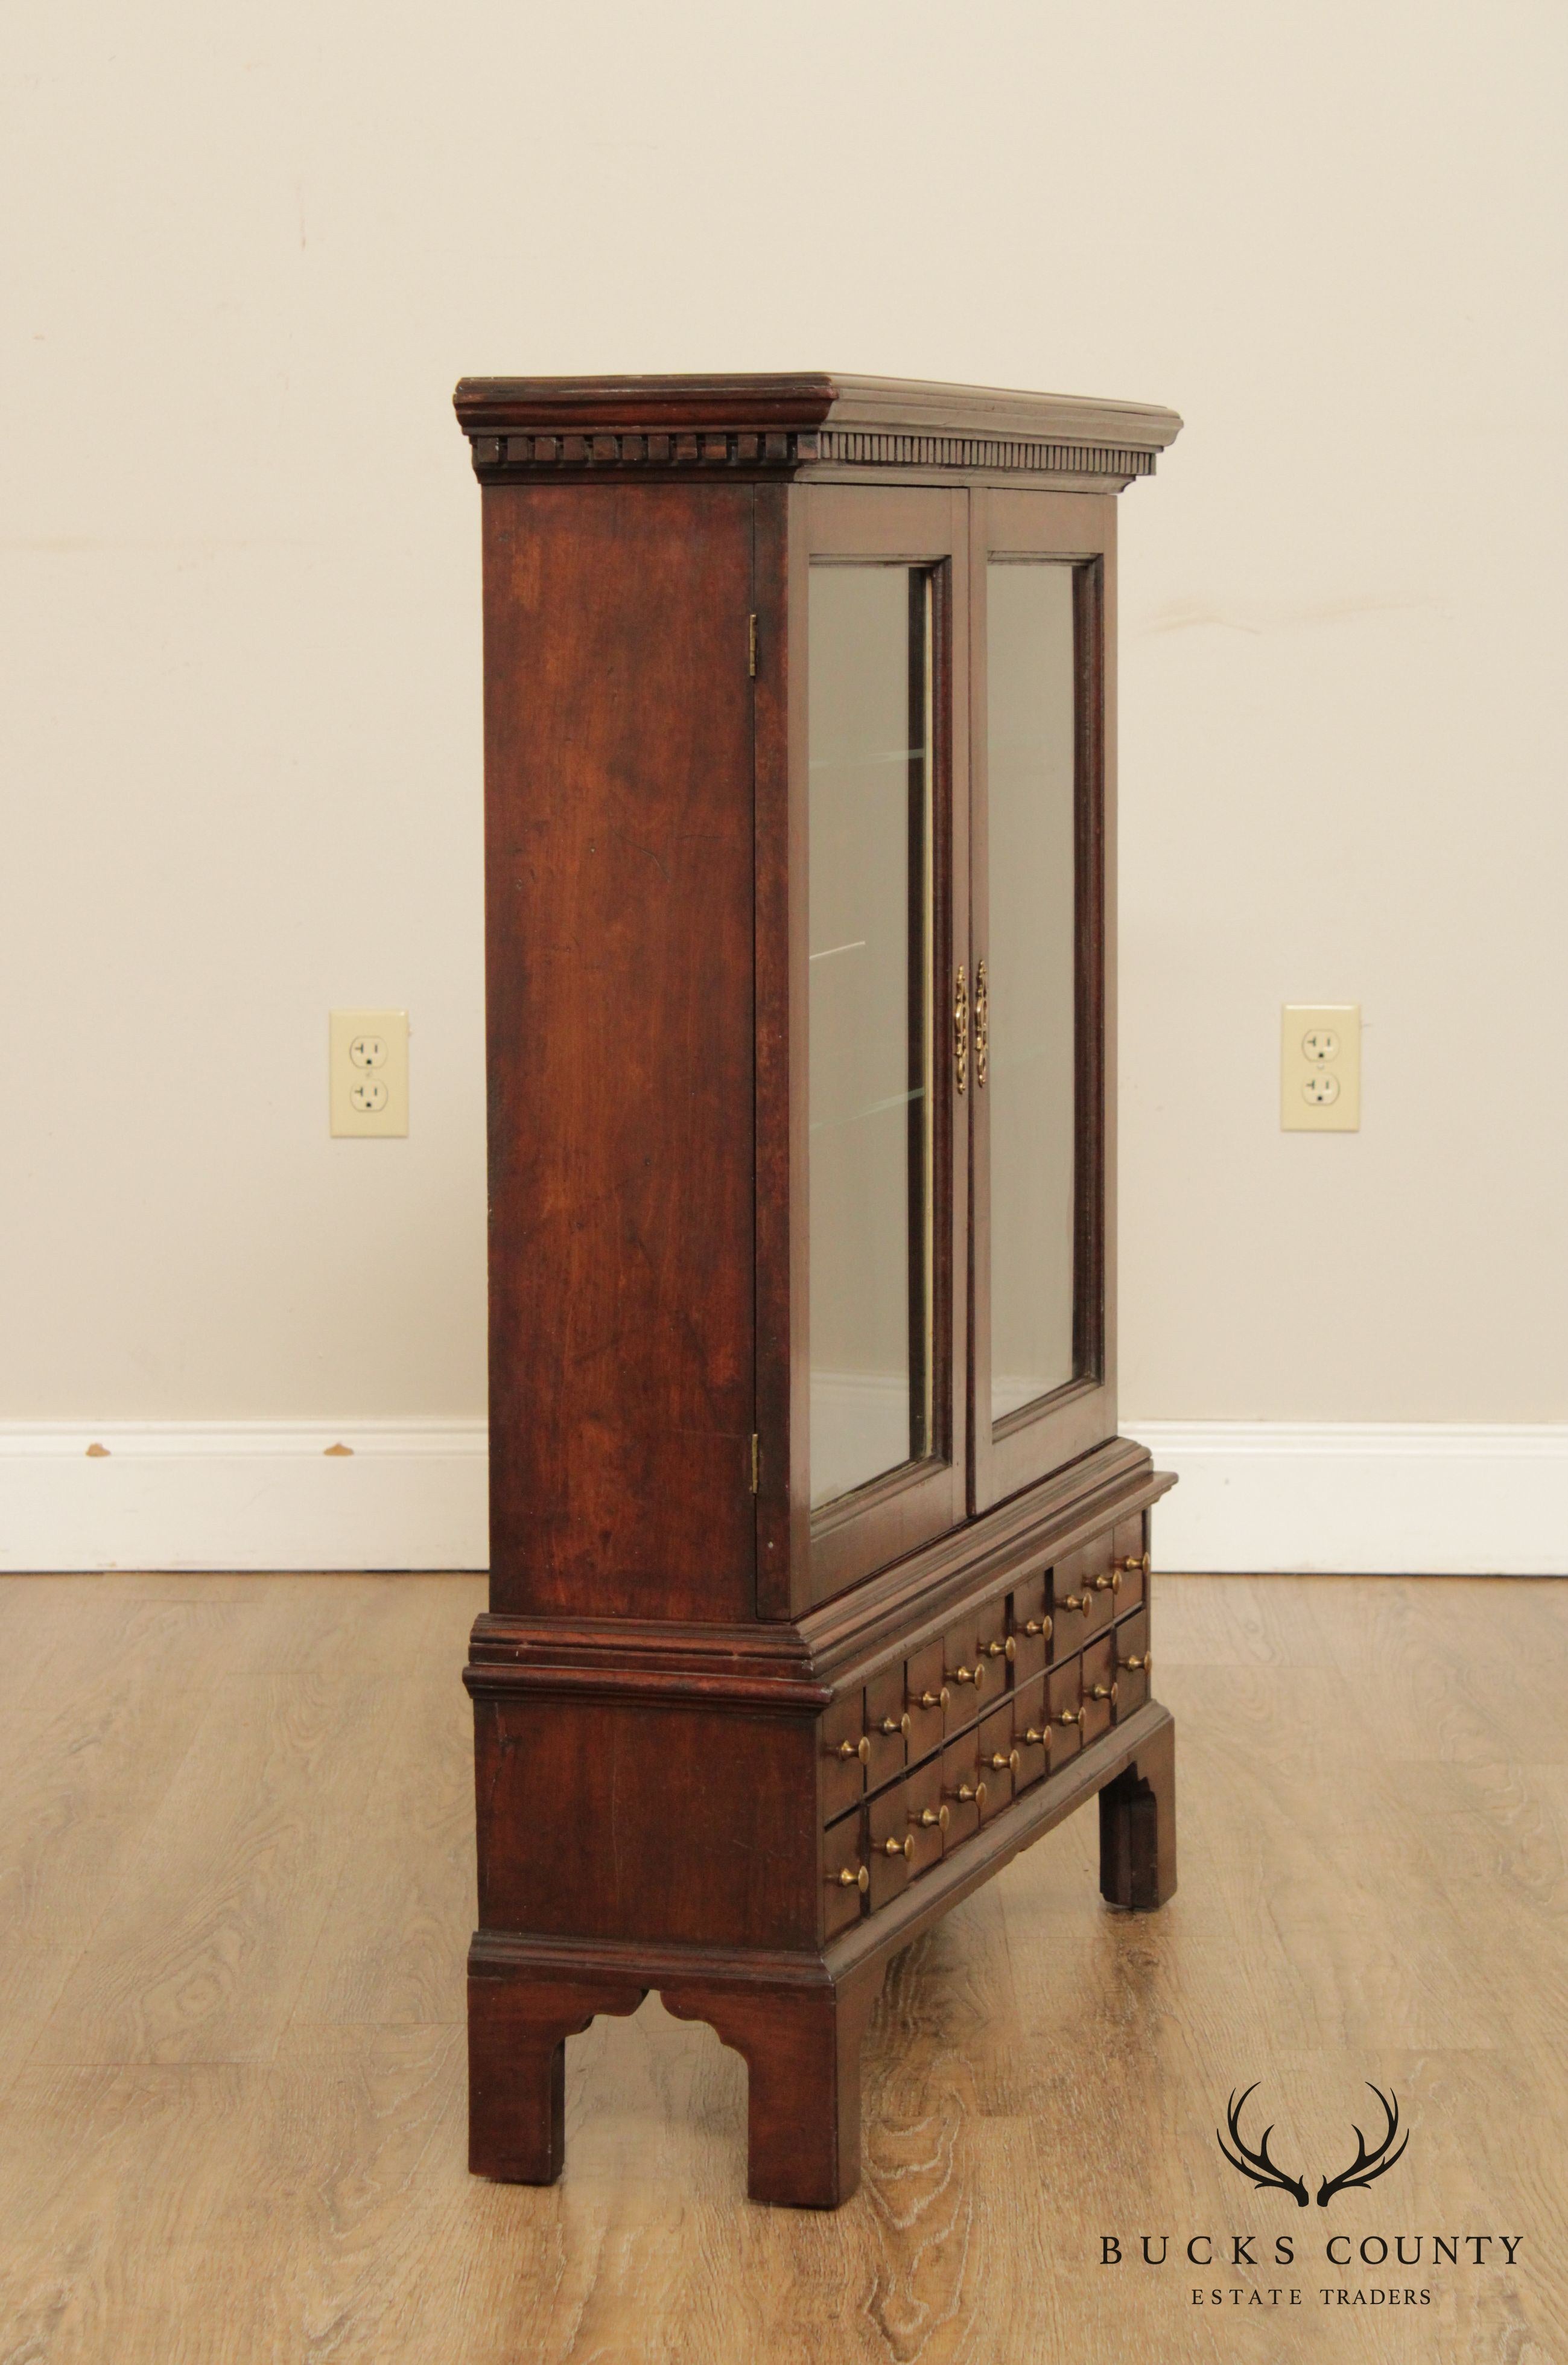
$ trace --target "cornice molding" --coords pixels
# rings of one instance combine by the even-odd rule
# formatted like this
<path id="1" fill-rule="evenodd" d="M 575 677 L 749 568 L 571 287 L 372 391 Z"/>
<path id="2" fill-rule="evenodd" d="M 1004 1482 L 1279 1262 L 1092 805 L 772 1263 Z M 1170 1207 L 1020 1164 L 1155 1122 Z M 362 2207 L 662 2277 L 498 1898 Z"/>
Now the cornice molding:
<path id="1" fill-rule="evenodd" d="M 1154 472 L 1157 457 L 1181 429 L 1177 414 L 1159 407 L 1066 397 L 878 379 L 803 375 L 619 379 L 469 379 L 459 384 L 454 401 L 481 481 L 604 474 L 789 476 L 803 473 L 889 470 L 1024 476 L 1120 486 Z"/>

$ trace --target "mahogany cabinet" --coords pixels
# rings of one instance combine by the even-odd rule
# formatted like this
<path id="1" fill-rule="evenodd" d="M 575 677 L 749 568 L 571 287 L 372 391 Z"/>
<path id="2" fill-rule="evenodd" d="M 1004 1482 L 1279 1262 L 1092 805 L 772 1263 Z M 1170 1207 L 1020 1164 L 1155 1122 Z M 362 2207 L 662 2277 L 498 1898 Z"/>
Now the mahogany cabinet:
<path id="1" fill-rule="evenodd" d="M 1114 1308 L 1114 527 L 1116 497 L 1177 433 L 1173 413 L 1145 406 L 809 374 L 805 375 L 463 382 L 455 404 L 483 489 L 490 1222 L 491 1587 L 465 1672 L 476 1717 L 480 1921 L 470 1955 L 471 2164 L 489 2177 L 545 2182 L 560 2171 L 565 2036 L 658 1990 L 670 2011 L 708 2020 L 749 2064 L 750 2191 L 760 2201 L 833 2206 L 858 2174 L 858 2041 L 889 1957 L 1030 1842 L 1097 1794 L 1103 1895 L 1119 1907 L 1157 1906 L 1174 1887 L 1172 1721 L 1149 1692 L 1148 1511 L 1168 1483 L 1116 1429 Z"/>

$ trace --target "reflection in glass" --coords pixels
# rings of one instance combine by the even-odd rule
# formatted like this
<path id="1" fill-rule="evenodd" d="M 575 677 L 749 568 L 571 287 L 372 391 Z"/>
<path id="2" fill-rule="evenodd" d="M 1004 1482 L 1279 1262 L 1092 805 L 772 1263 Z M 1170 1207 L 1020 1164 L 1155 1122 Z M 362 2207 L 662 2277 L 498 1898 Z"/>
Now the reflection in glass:
<path id="1" fill-rule="evenodd" d="M 931 577 L 904 566 L 823 565 L 812 567 L 809 633 L 809 992 L 811 1458 L 813 1508 L 932 1451 L 931 801 Z"/>
<path id="2" fill-rule="evenodd" d="M 1075 1061 L 1075 684 L 1072 566 L 1064 563 L 991 562 L 987 576 L 989 942 L 986 948 L 990 1054 L 991 1418 L 995 1422 L 1074 1377 Z"/>

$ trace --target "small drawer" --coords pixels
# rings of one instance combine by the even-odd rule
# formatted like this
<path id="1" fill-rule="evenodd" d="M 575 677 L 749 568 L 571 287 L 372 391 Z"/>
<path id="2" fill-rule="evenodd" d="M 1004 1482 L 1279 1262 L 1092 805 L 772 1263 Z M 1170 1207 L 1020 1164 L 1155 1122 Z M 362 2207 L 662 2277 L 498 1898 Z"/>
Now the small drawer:
<path id="1" fill-rule="evenodd" d="M 1148 1608 L 1141 1608 L 1119 1621 L 1114 1631 L 1116 1674 L 1119 1689 L 1117 1714 L 1123 1719 L 1149 1698 L 1151 1657 L 1148 1646 L 1149 1617 Z"/>
<path id="2" fill-rule="evenodd" d="M 1046 1571 L 1040 1571 L 1016 1584 L 1010 1597 L 1010 1630 L 1014 1645 L 1013 1680 L 1015 1689 L 1032 1681 L 1044 1671 L 1052 1625 L 1048 1610 L 1048 1579 Z"/>
<path id="3" fill-rule="evenodd" d="M 1021 1757 L 1014 1741 L 1012 1700 L 1008 1698 L 982 1720 L 978 1732 L 978 1765 L 987 1795 L 980 1806 L 981 1821 L 988 1821 L 1011 1802 L 1014 1792 L 1014 1777 L 1021 1767 Z"/>
<path id="4" fill-rule="evenodd" d="M 1077 1754 L 1082 1744 L 1081 1661 L 1077 1657 L 1052 1669 L 1047 1678 L 1047 1712 L 1053 1734 L 1051 1759 L 1053 1768 L 1058 1768 Z"/>
<path id="5" fill-rule="evenodd" d="M 1046 1679 L 1043 1676 L 1025 1685 L 1015 1688 L 1013 1699 L 1013 1745 L 1020 1763 L 1014 1779 L 1014 1794 L 1044 1777 L 1052 1764 L 1053 1739 L 1047 1713 Z"/>
<path id="6" fill-rule="evenodd" d="M 1008 1629 L 1006 1596 L 999 1596 L 977 1613 L 977 1654 L 986 1669 L 985 1693 L 991 1695 L 1009 1685 L 1017 1645 Z"/>
<path id="7" fill-rule="evenodd" d="M 1115 1676 L 1114 1635 L 1107 1633 L 1086 1647 L 1081 1659 L 1082 1739 L 1085 1745 L 1109 1730 L 1115 1715 L 1117 1690 Z"/>
<path id="8" fill-rule="evenodd" d="M 1144 1520 L 1141 1517 L 1119 1523 L 1112 1534 L 1113 1572 L 1118 1578 L 1116 1607 L 1117 1616 L 1147 1601 L 1149 1564 Z"/>
<path id="9" fill-rule="evenodd" d="M 939 1747 L 944 1735 L 944 1712 L 948 1698 L 944 1677 L 945 1648 L 940 1638 L 904 1662 L 905 1711 L 911 1720 L 907 1748 L 910 1760 L 918 1760 Z"/>
<path id="10" fill-rule="evenodd" d="M 868 1827 L 869 1908 L 874 1911 L 891 1901 L 909 1884 L 916 1843 L 907 1820 L 904 1782 L 902 1778 L 870 1799 L 867 1810 Z"/>
<path id="11" fill-rule="evenodd" d="M 906 1760 L 906 1743 L 913 1721 L 906 1707 L 903 1668 L 901 1661 L 871 1679 L 865 1690 L 865 1730 L 871 1744 L 866 1777 L 868 1789 L 877 1788 L 903 1770 Z"/>
<path id="12" fill-rule="evenodd" d="M 948 1630 L 944 1638 L 945 1659 L 943 1683 L 949 1696 L 945 1714 L 945 1729 L 949 1734 L 973 1722 L 984 1708 L 988 1695 L 993 1698 L 998 1687 L 990 1661 L 980 1656 L 977 1626 L 972 1620 Z"/>
<path id="13" fill-rule="evenodd" d="M 941 1756 L 937 1754 L 909 1772 L 904 1780 L 903 1795 L 906 1826 L 913 1841 L 910 1877 L 917 1877 L 940 1860 L 952 1809 L 942 1795 L 943 1772 Z"/>
<path id="14" fill-rule="evenodd" d="M 830 1938 L 847 1928 L 859 1918 L 869 1886 L 869 1874 L 862 1848 L 862 1812 L 857 1810 L 829 1825 L 823 1834 L 823 1856 L 825 1935 Z"/>
<path id="15" fill-rule="evenodd" d="M 866 1765 L 872 1750 L 864 1730 L 864 1697 L 858 1687 L 835 1699 L 823 1713 L 819 1726 L 823 1754 L 820 1785 L 821 1820 L 830 1822 L 858 1802 L 864 1792 Z"/>
<path id="16" fill-rule="evenodd" d="M 977 1762 L 978 1753 L 975 1734 L 971 1732 L 947 1744 L 941 1760 L 942 1803 L 947 1806 L 949 1818 L 944 1841 L 947 1851 L 979 1831 L 982 1794 L 987 1789 Z"/>

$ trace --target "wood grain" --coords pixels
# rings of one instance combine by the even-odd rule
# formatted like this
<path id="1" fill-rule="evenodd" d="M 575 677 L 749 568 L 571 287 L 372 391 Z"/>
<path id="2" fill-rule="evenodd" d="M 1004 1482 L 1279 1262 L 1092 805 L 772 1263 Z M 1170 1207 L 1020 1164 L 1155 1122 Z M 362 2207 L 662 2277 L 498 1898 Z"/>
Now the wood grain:
<path id="1" fill-rule="evenodd" d="M 397 2365 L 460 2355 L 466 2364 L 932 2365 L 1354 2359 L 1357 2365 L 1552 2365 L 1568 2352 L 1564 1922 L 1568 1915 L 1568 1777 L 1546 1708 L 1503 1713 L 1521 1667 L 1562 1664 L 1568 1586 L 1543 1581 L 1160 1579 L 1161 1686 L 1182 1720 L 1182 1890 L 1156 1917 L 1107 1912 L 1097 1898 L 1094 1818 L 1077 1815 L 894 1959 L 865 2042 L 861 2192 L 831 2219 L 745 2202 L 745 2068 L 709 2028 L 648 2004 L 567 2043 L 566 2173 L 554 2188 L 499 2187 L 468 2177 L 460 1973 L 472 1909 L 458 1795 L 468 1710 L 455 1677 L 480 1579 L 278 1578 L 263 1593 L 184 1580 L 175 1597 L 104 1576 L 0 1585 L 0 1899 L 26 1900 L 0 1922 L 6 2100 L 0 2111 L 0 2365 Z M 1267 2288 L 1282 2272 L 1100 2266 L 1101 2234 L 1264 2232 L 1510 2231 L 1525 2237 L 1515 2270 L 1399 2271 L 1434 2293 L 1424 2310 L 1323 2310 L 1319 2262 L 1294 2276 L 1308 2304 L 1260 2324 L 1191 2305 L 1191 2281 Z M 1211 2131 L 1233 2085 L 1263 2079 L 1282 2158 L 1341 2166 L 1366 2078 L 1396 2088 L 1413 2133 L 1407 2158 L 1383 2184 L 1304 2214 L 1283 2194 L 1251 2194 L 1219 2159 Z M 208 1958 L 212 2008 L 170 2017 L 167 1998 Z M 1359 2268 L 1330 2285 L 1392 2281 Z"/>

